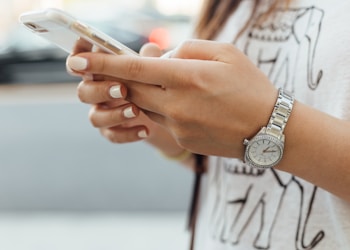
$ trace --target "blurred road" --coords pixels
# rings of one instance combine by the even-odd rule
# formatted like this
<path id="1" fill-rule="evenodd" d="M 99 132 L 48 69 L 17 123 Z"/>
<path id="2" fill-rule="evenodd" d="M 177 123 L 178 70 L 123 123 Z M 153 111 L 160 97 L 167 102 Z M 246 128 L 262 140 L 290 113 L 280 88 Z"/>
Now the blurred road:
<path id="1" fill-rule="evenodd" d="M 189 243 L 189 235 L 185 228 L 185 224 L 184 215 L 180 213 L 160 214 L 70 214 L 40 214 L 36 215 L 16 214 L 0 214 L 0 249 L 9 250 L 110 250 L 141 250 L 145 249 L 158 250 L 184 250 L 188 249 Z"/>
<path id="2" fill-rule="evenodd" d="M 96 129 L 92 128 L 88 120 L 88 106 L 79 103 L 75 95 L 76 84 L 20 85 L 0 85 L 0 211 L 35 211 L 39 210 L 80 211 L 185 211 L 188 207 L 192 182 L 192 175 L 188 170 L 164 159 L 153 150 L 143 143 L 137 143 L 126 145 L 115 145 L 102 138 Z"/>

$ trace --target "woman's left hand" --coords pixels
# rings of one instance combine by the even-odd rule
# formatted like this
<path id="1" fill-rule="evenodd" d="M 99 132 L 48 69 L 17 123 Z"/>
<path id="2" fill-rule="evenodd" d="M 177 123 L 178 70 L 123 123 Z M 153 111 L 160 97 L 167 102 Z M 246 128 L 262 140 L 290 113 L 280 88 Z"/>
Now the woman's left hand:
<path id="1" fill-rule="evenodd" d="M 193 152 L 208 155 L 216 155 L 230 157 L 243 158 L 244 147 L 243 140 L 251 137 L 258 132 L 261 127 L 267 124 L 277 97 L 277 90 L 263 73 L 240 51 L 230 44 L 198 40 L 191 40 L 184 43 L 172 52 L 171 58 L 150 58 L 131 56 L 118 56 L 99 53 L 83 53 L 76 55 L 74 60 L 68 60 L 69 67 L 77 72 L 110 76 L 122 80 L 128 89 L 128 100 L 142 109 L 149 117 L 169 130 L 181 146 Z"/>

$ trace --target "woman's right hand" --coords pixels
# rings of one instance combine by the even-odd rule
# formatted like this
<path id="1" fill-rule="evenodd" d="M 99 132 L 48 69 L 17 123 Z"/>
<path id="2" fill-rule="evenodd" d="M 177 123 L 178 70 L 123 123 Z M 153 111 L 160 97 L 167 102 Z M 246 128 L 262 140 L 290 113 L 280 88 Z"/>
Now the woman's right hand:
<path id="1" fill-rule="evenodd" d="M 92 105 L 89 114 L 90 121 L 94 127 L 98 128 L 102 135 L 110 141 L 114 143 L 126 143 L 144 140 L 155 147 L 166 155 L 171 157 L 175 157 L 181 154 L 184 150 L 175 140 L 166 128 L 162 127 L 150 119 L 135 105 L 125 100 L 127 94 L 127 89 L 120 80 L 102 76 L 83 76 L 83 80 L 79 85 L 77 90 L 79 99 L 84 103 Z M 159 57 L 162 53 L 158 46 L 151 44 L 146 44 L 140 51 L 140 56 Z M 74 54 L 91 49 L 88 45 L 83 42 L 77 45 Z M 68 67 L 68 71 L 73 72 Z"/>

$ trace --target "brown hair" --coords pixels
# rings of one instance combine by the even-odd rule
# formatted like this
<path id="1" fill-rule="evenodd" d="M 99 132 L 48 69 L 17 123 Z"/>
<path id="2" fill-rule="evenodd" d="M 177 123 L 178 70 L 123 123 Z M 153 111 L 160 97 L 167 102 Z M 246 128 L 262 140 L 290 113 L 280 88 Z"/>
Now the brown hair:
<path id="1" fill-rule="evenodd" d="M 234 13 L 242 1 L 243 0 L 204 0 L 203 6 L 199 16 L 197 24 L 195 28 L 195 36 L 200 39 L 205 39 L 209 40 L 214 38 L 218 34 L 225 23 L 231 14 Z M 271 0 L 270 8 L 266 14 L 266 16 L 270 15 L 277 7 L 279 3 L 279 0 Z M 252 20 L 254 15 L 256 12 L 261 0 L 254 0 L 254 6 L 251 13 L 251 18 L 248 20 Z M 242 31 L 246 29 L 249 26 L 250 22 L 247 22 L 245 26 L 242 29 Z M 283 0 L 286 4 L 287 7 L 291 0 Z"/>

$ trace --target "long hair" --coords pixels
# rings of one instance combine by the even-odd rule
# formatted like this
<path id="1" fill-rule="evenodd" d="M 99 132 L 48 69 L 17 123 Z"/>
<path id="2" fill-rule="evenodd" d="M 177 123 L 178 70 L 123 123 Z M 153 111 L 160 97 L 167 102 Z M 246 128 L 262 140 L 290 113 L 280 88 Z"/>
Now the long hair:
<path id="1" fill-rule="evenodd" d="M 220 31 L 231 14 L 235 12 L 243 0 L 203 0 L 203 4 L 195 29 L 195 35 L 197 38 L 210 40 L 214 38 Z M 268 12 L 267 10 L 266 16 L 270 15 L 277 7 L 281 2 L 285 2 L 287 7 L 291 0 L 271 0 L 270 6 Z M 248 19 L 251 20 L 256 13 L 259 4 L 263 1 L 259 0 L 254 0 L 254 6 L 251 13 L 251 18 Z M 249 26 L 250 22 L 248 21 L 242 29 L 241 31 L 245 30 Z"/>

